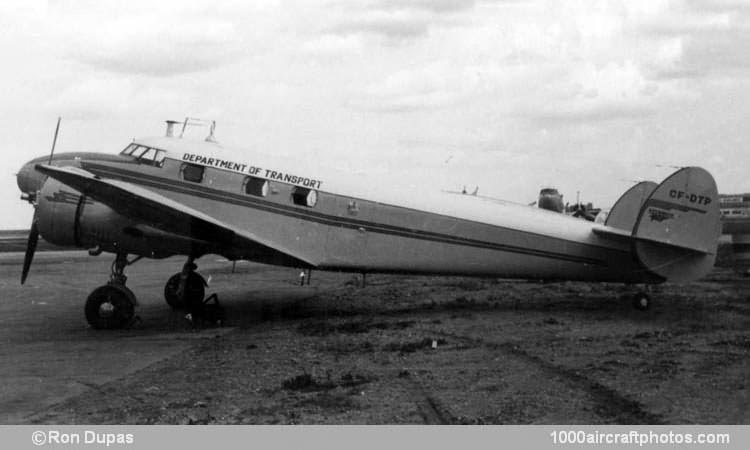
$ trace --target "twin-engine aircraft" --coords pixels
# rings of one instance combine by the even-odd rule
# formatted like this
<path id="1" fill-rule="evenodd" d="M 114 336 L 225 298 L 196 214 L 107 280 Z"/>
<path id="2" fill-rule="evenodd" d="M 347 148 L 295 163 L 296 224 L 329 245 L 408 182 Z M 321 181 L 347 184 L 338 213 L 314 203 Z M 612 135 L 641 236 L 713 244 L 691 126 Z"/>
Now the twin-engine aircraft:
<path id="1" fill-rule="evenodd" d="M 165 283 L 165 299 L 174 308 L 203 302 L 206 281 L 196 272 L 195 260 L 208 254 L 305 269 L 370 273 L 403 273 L 558 280 L 576 280 L 638 283 L 686 282 L 704 276 L 713 266 L 721 227 L 717 189 L 712 176 L 701 167 L 680 168 L 660 184 L 644 181 L 629 189 L 615 204 L 603 225 L 541 209 L 472 195 L 425 190 L 393 190 L 328 170 L 313 170 L 293 159 L 283 160 L 249 150 L 230 152 L 210 138 L 195 141 L 173 136 L 169 121 L 167 136 L 133 140 L 119 154 L 67 153 L 31 160 L 18 172 L 17 181 L 23 198 L 36 207 L 21 279 L 27 278 L 39 233 L 50 243 L 88 249 L 92 256 L 105 252 L 115 254 L 110 282 L 93 290 L 85 304 L 85 317 L 93 328 L 121 328 L 132 322 L 137 298 L 126 286 L 125 267 L 139 259 L 184 255 L 188 258 L 182 269 Z M 645 310 L 651 300 L 644 291 L 635 295 L 634 305 Z"/>

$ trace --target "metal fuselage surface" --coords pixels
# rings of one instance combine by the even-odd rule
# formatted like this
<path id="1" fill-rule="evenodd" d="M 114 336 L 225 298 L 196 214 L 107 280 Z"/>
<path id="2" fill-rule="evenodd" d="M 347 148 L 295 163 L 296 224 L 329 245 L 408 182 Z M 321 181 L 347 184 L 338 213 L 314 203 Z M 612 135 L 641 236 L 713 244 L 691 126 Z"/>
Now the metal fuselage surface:
<path id="1" fill-rule="evenodd" d="M 276 242 L 313 262 L 317 269 L 362 272 L 440 274 L 518 278 L 637 282 L 658 282 L 663 280 L 641 267 L 629 243 L 603 239 L 592 232 L 593 223 L 532 207 L 489 200 L 481 197 L 441 192 L 380 192 L 369 188 L 349 189 L 353 184 L 337 183 L 336 174 L 312 172 L 255 155 L 222 159 L 213 157 L 215 144 L 198 142 L 188 145 L 176 138 L 154 138 L 137 143 L 165 150 L 167 156 L 157 164 L 147 164 L 134 157 L 122 155 L 72 154 L 55 156 L 55 165 L 75 165 L 102 178 L 118 180 L 142 187 L 241 229 L 247 230 L 269 242 Z M 294 190 L 301 187 L 314 189 L 318 197 L 311 207 L 294 201 Z M 211 250 L 229 257 L 271 262 L 240 248 Z M 267 180 L 268 190 L 255 196 L 245 189 L 249 177 Z M 185 165 L 204 166 L 200 181 L 188 181 L 184 175 Z M 31 162 L 19 174 L 19 186 L 23 190 L 21 175 L 29 179 L 25 183 L 39 182 L 27 170 Z M 121 246 L 130 252 L 155 257 L 136 244 Z M 184 253 L 184 247 L 175 244 L 173 253 Z M 139 238 L 131 233 L 126 237 L 132 241 Z"/>

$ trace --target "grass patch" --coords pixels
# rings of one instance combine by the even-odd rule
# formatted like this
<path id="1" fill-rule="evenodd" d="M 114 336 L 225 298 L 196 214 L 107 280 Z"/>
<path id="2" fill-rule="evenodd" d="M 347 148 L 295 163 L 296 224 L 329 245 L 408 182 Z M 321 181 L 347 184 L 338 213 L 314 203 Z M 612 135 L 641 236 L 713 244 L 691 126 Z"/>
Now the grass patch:
<path id="1" fill-rule="evenodd" d="M 330 390 L 339 387 L 347 388 L 369 383 L 375 379 L 358 373 L 347 372 L 341 376 L 339 380 L 333 382 L 330 378 L 325 381 L 318 381 L 310 373 L 304 373 L 288 379 L 282 383 L 282 389 L 291 390 L 305 392 L 310 392 Z"/>
<path id="2" fill-rule="evenodd" d="M 337 386 L 330 382 L 320 382 L 314 379 L 312 375 L 307 372 L 285 380 L 282 384 L 282 389 L 306 392 L 308 392 L 332 389 Z"/>

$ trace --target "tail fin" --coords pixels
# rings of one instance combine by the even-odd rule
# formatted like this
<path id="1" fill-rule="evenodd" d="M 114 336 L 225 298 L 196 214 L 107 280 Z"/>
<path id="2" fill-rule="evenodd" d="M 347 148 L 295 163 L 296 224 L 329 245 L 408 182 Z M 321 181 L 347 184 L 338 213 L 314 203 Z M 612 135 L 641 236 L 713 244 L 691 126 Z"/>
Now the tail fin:
<path id="1" fill-rule="evenodd" d="M 645 202 L 657 187 L 657 183 L 650 181 L 643 181 L 632 187 L 621 196 L 611 209 L 604 224 L 618 229 L 633 233 L 641 208 Z"/>
<path id="2" fill-rule="evenodd" d="M 689 167 L 678 170 L 658 186 L 645 202 L 633 232 L 634 236 L 665 243 L 705 253 L 715 253 L 717 242 L 720 232 L 720 215 L 717 189 L 713 177 L 704 169 L 696 167 Z"/>
<path id="3" fill-rule="evenodd" d="M 637 185 L 625 194 L 616 204 L 606 222 L 606 229 L 594 229 L 599 234 L 632 241 L 637 258 L 644 269 L 668 281 L 683 282 L 703 277 L 713 266 L 721 229 L 718 194 L 714 178 L 705 170 L 698 167 L 687 167 L 677 171 L 657 186 L 647 182 Z M 635 210 L 640 205 L 637 215 L 631 215 Z"/>

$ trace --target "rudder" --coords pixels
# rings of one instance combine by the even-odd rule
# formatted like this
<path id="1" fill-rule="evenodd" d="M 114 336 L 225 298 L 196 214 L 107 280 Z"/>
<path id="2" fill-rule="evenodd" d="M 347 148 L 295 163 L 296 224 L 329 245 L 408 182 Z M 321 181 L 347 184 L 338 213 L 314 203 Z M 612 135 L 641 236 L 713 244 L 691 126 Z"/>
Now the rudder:
<path id="1" fill-rule="evenodd" d="M 697 167 L 686 167 L 675 172 L 656 187 L 642 206 L 635 224 L 632 235 L 636 238 L 635 246 L 638 259 L 646 269 L 669 281 L 689 281 L 705 275 L 713 266 L 721 228 L 717 186 L 713 178 L 705 169 Z"/>

